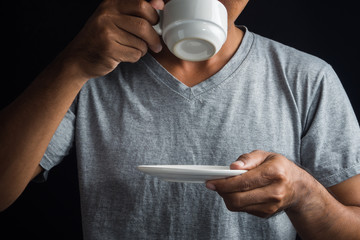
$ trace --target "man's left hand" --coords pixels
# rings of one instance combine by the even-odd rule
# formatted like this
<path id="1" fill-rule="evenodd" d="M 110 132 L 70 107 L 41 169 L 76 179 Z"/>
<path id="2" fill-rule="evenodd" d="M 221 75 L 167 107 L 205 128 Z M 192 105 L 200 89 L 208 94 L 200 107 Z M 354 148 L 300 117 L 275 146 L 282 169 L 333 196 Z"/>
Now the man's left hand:
<path id="1" fill-rule="evenodd" d="M 302 169 L 282 155 L 274 153 L 258 150 L 253 151 L 253 152 L 241 155 L 236 162 L 232 163 L 230 169 L 244 169 L 249 171 L 241 175 L 224 179 L 212 180 L 206 183 L 207 188 L 214 190 L 223 198 L 226 205 L 229 210 L 234 211 L 246 212 L 259 217 L 268 218 L 281 211 L 297 205 L 300 199 L 300 195 L 302 200 L 307 195 L 303 183 L 304 178 L 307 179 L 311 176 Z"/>

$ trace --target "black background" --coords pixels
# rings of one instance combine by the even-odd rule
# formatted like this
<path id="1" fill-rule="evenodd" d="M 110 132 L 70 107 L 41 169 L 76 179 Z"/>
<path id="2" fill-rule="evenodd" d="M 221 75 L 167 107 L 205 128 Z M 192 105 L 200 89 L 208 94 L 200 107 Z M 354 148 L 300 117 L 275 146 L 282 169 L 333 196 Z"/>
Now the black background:
<path id="1" fill-rule="evenodd" d="M 339 76 L 352 104 L 358 118 L 360 117 L 360 101 L 358 80 L 360 45 L 359 29 L 360 17 L 356 13 L 357 1 L 311 0 L 252 0 L 236 22 L 247 26 L 249 30 L 319 57 L 331 64 Z M 2 2 L 1 9 L 3 32 L 2 36 L 3 40 L 2 56 L 10 54 L 2 65 L 4 75 L 1 79 L 1 109 L 8 104 L 21 93 L 24 89 L 55 56 L 59 53 L 81 28 L 100 2 L 100 0 L 40 0 L 36 1 L 20 0 L 11 6 Z M 10 233 L 9 239 L 19 239 L 23 236 L 40 239 L 81 239 L 82 235 L 81 228 L 76 162 L 74 151 L 60 165 L 51 171 L 48 181 L 41 184 L 31 183 L 14 204 L 0 214 L 0 230 L 2 239 L 6 239 L 3 234 Z"/>

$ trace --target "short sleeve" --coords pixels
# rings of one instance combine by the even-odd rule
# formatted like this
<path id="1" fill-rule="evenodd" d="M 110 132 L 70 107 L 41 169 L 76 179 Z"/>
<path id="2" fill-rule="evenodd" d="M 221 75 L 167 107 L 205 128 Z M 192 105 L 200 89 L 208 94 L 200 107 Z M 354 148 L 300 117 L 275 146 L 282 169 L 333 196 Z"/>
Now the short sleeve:
<path id="1" fill-rule="evenodd" d="M 73 145 L 74 139 L 75 123 L 76 115 L 75 117 L 76 107 L 76 100 L 74 102 L 66 114 L 61 122 L 52 138 L 42 159 L 40 165 L 45 171 L 40 175 L 34 179 L 37 182 L 41 182 L 46 180 L 48 175 L 49 170 L 60 163 L 64 157 L 68 155 Z"/>
<path id="2" fill-rule="evenodd" d="M 302 137 L 301 150 L 301 164 L 307 170 L 321 183 L 326 187 L 335 185 L 351 177 L 360 173 L 360 130 L 358 122 L 350 102 L 341 83 L 333 69 L 328 65 L 320 75 L 318 84 L 309 109 L 308 110 L 306 121 Z"/>

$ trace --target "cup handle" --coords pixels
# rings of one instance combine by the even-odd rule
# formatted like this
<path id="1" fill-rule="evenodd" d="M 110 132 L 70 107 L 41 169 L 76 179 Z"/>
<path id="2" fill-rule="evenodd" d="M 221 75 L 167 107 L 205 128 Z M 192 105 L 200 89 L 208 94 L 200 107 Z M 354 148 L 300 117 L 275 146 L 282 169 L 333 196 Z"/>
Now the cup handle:
<path id="1" fill-rule="evenodd" d="M 156 32 L 160 35 L 162 35 L 162 27 L 163 15 L 163 11 L 156 9 L 155 9 L 157 12 L 159 16 L 159 22 L 155 25 L 153 27 Z"/>

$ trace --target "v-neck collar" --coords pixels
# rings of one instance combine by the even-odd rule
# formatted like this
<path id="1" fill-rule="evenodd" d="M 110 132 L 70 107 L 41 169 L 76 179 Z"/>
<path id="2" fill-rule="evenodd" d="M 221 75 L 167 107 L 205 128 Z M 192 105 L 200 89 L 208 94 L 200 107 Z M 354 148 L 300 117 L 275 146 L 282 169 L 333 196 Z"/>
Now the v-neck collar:
<path id="1" fill-rule="evenodd" d="M 189 87 L 177 79 L 170 73 L 157 61 L 148 53 L 141 60 L 148 68 L 156 80 L 164 84 L 185 98 L 189 100 L 193 99 L 205 92 L 217 86 L 221 83 L 227 80 L 240 66 L 247 56 L 251 48 L 253 41 L 254 37 L 252 33 L 244 26 L 239 26 L 245 33 L 242 41 L 238 49 L 234 55 L 225 66 L 221 69 L 215 74 L 209 78 L 192 87 Z"/>

